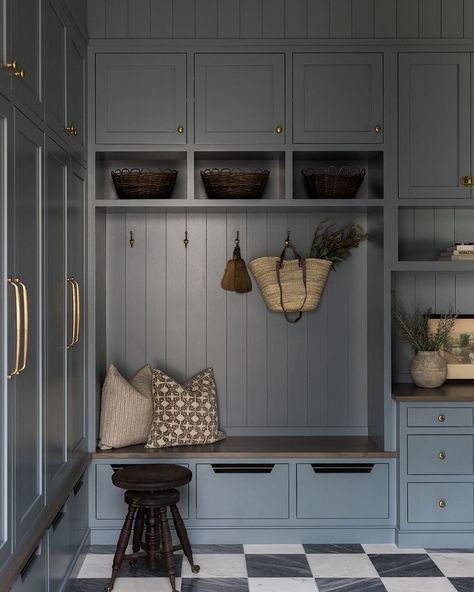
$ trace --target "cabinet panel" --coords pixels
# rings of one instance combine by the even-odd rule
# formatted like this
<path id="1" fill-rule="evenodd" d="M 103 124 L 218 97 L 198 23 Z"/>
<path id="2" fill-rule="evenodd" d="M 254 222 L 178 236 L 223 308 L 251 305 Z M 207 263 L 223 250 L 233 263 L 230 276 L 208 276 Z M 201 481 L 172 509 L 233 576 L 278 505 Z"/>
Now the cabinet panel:
<path id="1" fill-rule="evenodd" d="M 354 53 L 350 54 L 295 54 L 294 59 L 294 72 L 293 93 L 294 143 L 333 142 L 348 143 L 352 142 L 379 143 L 383 141 L 383 132 L 378 127 L 383 128 L 383 63 L 381 54 Z"/>
<path id="2" fill-rule="evenodd" d="M 66 434 L 67 430 L 66 415 L 67 411 L 66 400 L 66 389 L 65 288 L 66 272 L 65 251 L 66 229 L 65 223 L 68 156 L 60 147 L 49 139 L 46 144 L 45 157 L 45 192 L 43 213 L 44 255 L 43 261 L 44 277 L 44 318 L 43 329 L 44 341 L 45 378 L 44 383 L 47 396 L 45 400 L 47 435 L 46 440 L 47 466 L 46 470 L 48 497 L 51 497 L 61 480 L 61 474 L 67 462 Z"/>
<path id="3" fill-rule="evenodd" d="M 67 44 L 67 115 L 66 122 L 68 128 L 72 127 L 77 131 L 69 134 L 69 142 L 76 152 L 75 156 L 79 159 L 83 159 L 86 141 L 85 93 L 85 75 L 86 71 L 85 48 L 81 39 L 69 29 Z"/>
<path id="4" fill-rule="evenodd" d="M 473 509 L 474 504 L 472 483 L 408 483 L 408 523 L 453 523 L 472 522 L 474 518 Z"/>
<path id="5" fill-rule="evenodd" d="M 284 119 L 285 95 L 285 71 L 284 56 L 280 54 L 200 54 L 195 57 L 195 141 L 199 144 L 282 144 L 285 140 L 285 123 Z"/>
<path id="6" fill-rule="evenodd" d="M 60 510 L 54 519 L 48 532 L 49 548 L 49 571 L 48 578 L 49 588 L 48 592 L 59 592 L 62 586 L 65 577 L 72 559 L 72 550 L 70 544 L 71 520 L 71 514 L 69 510 L 69 499 L 66 504 Z"/>
<path id="7" fill-rule="evenodd" d="M 440 428 L 455 427 L 469 427 L 473 425 L 473 408 L 468 408 L 435 406 L 433 407 L 412 407 L 407 409 L 407 426 L 412 427 L 436 427 Z"/>
<path id="8" fill-rule="evenodd" d="M 19 289 L 23 321 L 21 327 L 22 346 L 20 364 L 24 369 L 9 381 L 9 400 L 13 408 L 13 468 L 15 507 L 14 521 L 17 544 L 31 526 L 43 507 L 44 501 L 43 476 L 43 414 L 40 355 L 41 341 L 40 247 L 39 232 L 42 185 L 43 133 L 27 119 L 17 111 L 15 115 L 15 145 L 14 192 L 9 213 L 10 244 L 14 250 L 14 257 L 10 262 L 8 273 L 11 278 L 19 278 L 26 288 Z M 9 368 L 14 367 L 14 339 L 9 339 Z M 9 311 L 15 311 L 14 291 L 10 291 Z M 28 337 L 27 356 L 24 356 L 24 336 Z M 27 332 L 23 312 L 27 310 L 29 321 Z M 27 292 L 28 304 L 24 299 Z"/>
<path id="9" fill-rule="evenodd" d="M 20 575 L 12 588 L 12 592 L 49 592 L 48 579 L 48 553 L 47 534 L 38 547 L 28 560 Z"/>
<path id="10" fill-rule="evenodd" d="M 17 76 L 13 77 L 13 91 L 15 96 L 19 98 L 31 109 L 38 114 L 42 116 L 42 83 L 41 79 L 42 63 L 41 30 L 42 25 L 41 0 L 11 0 L 9 5 L 11 9 L 12 19 L 11 59 L 17 60 L 18 72 L 23 70 L 24 77 Z"/>
<path id="11" fill-rule="evenodd" d="M 450 474 L 467 475 L 473 473 L 474 454 L 473 439 L 472 435 L 409 435 L 407 442 L 408 474 L 419 475 L 429 474 L 444 475 Z"/>
<path id="12" fill-rule="evenodd" d="M 66 123 L 66 35 L 67 31 L 65 17 L 56 0 L 47 0 L 45 8 L 44 54 L 46 66 L 44 73 L 45 116 L 47 124 L 59 134 L 63 136 Z"/>
<path id="13" fill-rule="evenodd" d="M 471 198 L 471 190 L 462 185 L 461 176 L 471 174 L 470 58 L 469 54 L 448 53 L 444 54 L 401 54 L 399 60 L 399 194 L 400 198 Z"/>
<path id="14" fill-rule="evenodd" d="M 100 144 L 186 144 L 186 56 L 182 54 L 101 54 L 96 56 L 96 142 Z M 182 125 L 183 133 L 177 131 Z"/>
<path id="15" fill-rule="evenodd" d="M 7 64 L 10 60 L 10 49 L 9 45 L 10 41 L 9 28 L 9 17 L 10 13 L 8 0 L 0 0 L 0 64 Z M 11 85 L 12 79 L 10 70 L 1 66 L 0 71 L 0 93 L 7 97 L 11 96 Z"/>

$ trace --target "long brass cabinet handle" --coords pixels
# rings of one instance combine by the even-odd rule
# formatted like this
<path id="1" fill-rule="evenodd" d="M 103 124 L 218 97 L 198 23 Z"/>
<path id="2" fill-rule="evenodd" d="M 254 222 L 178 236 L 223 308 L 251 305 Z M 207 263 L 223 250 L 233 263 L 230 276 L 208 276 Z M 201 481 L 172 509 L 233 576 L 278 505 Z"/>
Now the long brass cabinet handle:
<path id="1" fill-rule="evenodd" d="M 72 293 L 71 291 L 72 297 L 72 322 L 71 337 L 71 341 L 67 345 L 67 349 L 71 349 L 75 344 L 76 332 L 77 313 L 76 306 L 77 308 L 76 286 L 75 282 L 72 277 L 68 277 L 67 282 L 71 287 Z"/>
<path id="2" fill-rule="evenodd" d="M 20 292 L 18 284 L 16 279 L 9 277 L 7 281 L 9 285 L 13 287 L 15 294 L 16 325 L 16 334 L 15 357 L 15 369 L 6 376 L 9 380 L 18 375 L 19 374 L 20 358 L 21 327 L 21 315 L 20 296 Z"/>
<path id="3" fill-rule="evenodd" d="M 29 321 L 28 298 L 28 293 L 27 288 L 25 284 L 18 280 L 17 281 L 18 285 L 21 287 L 23 295 L 23 361 L 21 366 L 19 369 L 19 373 L 26 369 L 29 344 Z"/>
<path id="4" fill-rule="evenodd" d="M 73 279 L 76 289 L 76 328 L 74 344 L 78 343 L 80 336 L 81 309 L 80 286 L 77 280 Z"/>

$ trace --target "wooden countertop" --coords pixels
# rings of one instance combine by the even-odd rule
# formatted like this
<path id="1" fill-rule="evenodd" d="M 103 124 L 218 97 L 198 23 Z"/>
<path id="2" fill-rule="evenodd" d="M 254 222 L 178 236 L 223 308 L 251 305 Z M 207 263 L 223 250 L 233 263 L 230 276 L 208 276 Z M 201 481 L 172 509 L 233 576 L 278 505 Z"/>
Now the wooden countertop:
<path id="1" fill-rule="evenodd" d="M 394 451 L 383 451 L 371 438 L 358 436 L 330 437 L 240 437 L 234 436 L 213 444 L 196 446 L 185 446 L 162 449 L 147 449 L 140 445 L 106 451 L 98 450 L 92 455 L 93 459 L 111 459 L 109 460 L 158 458 L 167 459 L 192 458 L 328 458 L 340 457 L 345 458 L 395 458 L 399 454 Z"/>
<path id="2" fill-rule="evenodd" d="M 474 402 L 474 381 L 470 380 L 452 380 L 446 382 L 440 387 L 436 389 L 426 389 L 420 388 L 412 383 L 396 383 L 392 385 L 392 396 L 396 401 L 401 402 Z"/>

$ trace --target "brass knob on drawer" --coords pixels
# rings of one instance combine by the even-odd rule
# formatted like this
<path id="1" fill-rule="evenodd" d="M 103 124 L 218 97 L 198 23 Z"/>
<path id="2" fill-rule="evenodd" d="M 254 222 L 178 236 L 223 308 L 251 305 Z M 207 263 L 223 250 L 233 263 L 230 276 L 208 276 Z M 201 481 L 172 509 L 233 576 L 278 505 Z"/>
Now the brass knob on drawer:
<path id="1" fill-rule="evenodd" d="M 65 130 L 68 134 L 73 136 L 77 136 L 79 132 L 78 133 L 77 127 L 76 129 L 74 125 L 70 125 L 66 127 Z"/>
<path id="2" fill-rule="evenodd" d="M 7 62 L 5 65 L 6 68 L 9 69 L 13 70 L 13 71 L 17 70 L 17 62 L 15 59 L 10 62 Z"/>
<path id="3" fill-rule="evenodd" d="M 382 132 L 382 126 L 378 124 L 374 127 L 375 134 L 376 133 L 378 134 Z"/>
<path id="4" fill-rule="evenodd" d="M 444 499 L 440 499 L 442 500 L 439 500 L 438 504 L 439 508 L 444 509 L 446 506 L 447 505 L 445 500 Z"/>
<path id="5" fill-rule="evenodd" d="M 179 134 L 183 134 L 184 132 L 184 128 L 183 126 L 179 126 L 177 127 L 177 131 Z"/>
<path id="6" fill-rule="evenodd" d="M 283 131 L 283 127 L 281 126 L 277 126 L 276 129 L 276 133 L 281 134 Z"/>
<path id="7" fill-rule="evenodd" d="M 443 461 L 444 460 L 446 459 L 446 453 L 444 451 L 440 451 L 438 454 L 438 458 Z"/>
<path id="8" fill-rule="evenodd" d="M 444 423 L 446 418 L 444 414 L 439 414 L 437 420 L 438 418 L 438 422 L 443 423 Z"/>
<path id="9" fill-rule="evenodd" d="M 473 185 L 474 181 L 474 177 L 470 176 L 463 176 L 461 180 L 463 186 L 466 187 L 470 187 Z"/>
<path id="10" fill-rule="evenodd" d="M 14 76 L 22 79 L 25 78 L 26 74 L 26 72 L 22 69 L 20 70 L 18 70 L 14 71 Z"/>

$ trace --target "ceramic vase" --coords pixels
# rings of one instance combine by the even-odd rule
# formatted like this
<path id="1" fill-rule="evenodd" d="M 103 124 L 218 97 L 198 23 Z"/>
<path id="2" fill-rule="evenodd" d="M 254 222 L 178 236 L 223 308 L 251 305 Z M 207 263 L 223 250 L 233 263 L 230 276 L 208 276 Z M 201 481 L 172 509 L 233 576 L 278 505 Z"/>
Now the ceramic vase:
<path id="1" fill-rule="evenodd" d="M 414 383 L 418 386 L 424 388 L 435 388 L 439 387 L 445 382 L 447 375 L 447 364 L 445 360 L 438 351 L 418 351 L 410 365 L 410 373 Z"/>

